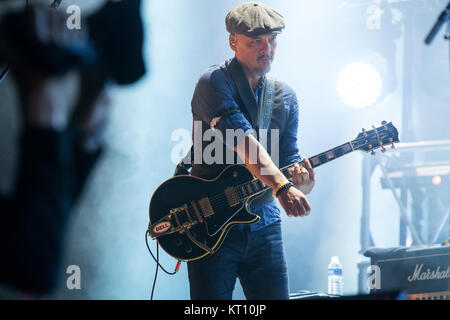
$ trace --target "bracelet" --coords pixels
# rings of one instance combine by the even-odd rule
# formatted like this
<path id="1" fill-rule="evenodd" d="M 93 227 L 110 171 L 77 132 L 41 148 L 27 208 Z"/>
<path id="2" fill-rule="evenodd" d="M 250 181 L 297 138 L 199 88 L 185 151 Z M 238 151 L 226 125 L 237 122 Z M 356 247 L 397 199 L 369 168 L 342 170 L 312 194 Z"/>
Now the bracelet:
<path id="1" fill-rule="evenodd" d="M 279 189 L 283 187 L 283 186 L 288 184 L 291 182 L 287 181 L 289 182 L 282 182 L 277 185 L 273 190 L 273 196 L 276 196 L 277 192 L 278 194 Z"/>
<path id="2" fill-rule="evenodd" d="M 275 194 L 275 195 L 278 199 L 278 197 L 284 190 L 290 189 L 289 188 L 294 186 L 292 182 L 289 182 L 285 184 L 280 187 Z"/>
<path id="3" fill-rule="evenodd" d="M 273 190 L 273 195 L 274 197 L 276 193 L 279 189 L 281 187 L 285 184 L 289 182 L 284 183 L 286 182 L 282 182 L 278 184 Z"/>

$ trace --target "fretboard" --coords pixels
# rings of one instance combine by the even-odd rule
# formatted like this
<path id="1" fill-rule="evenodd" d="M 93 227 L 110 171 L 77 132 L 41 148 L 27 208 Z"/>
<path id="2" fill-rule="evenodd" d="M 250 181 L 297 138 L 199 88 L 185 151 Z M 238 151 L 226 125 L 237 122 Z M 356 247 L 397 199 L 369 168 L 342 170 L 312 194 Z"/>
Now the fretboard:
<path id="1" fill-rule="evenodd" d="M 353 152 L 354 150 L 351 142 L 348 142 L 341 145 L 331 149 L 309 158 L 308 159 L 310 162 L 312 167 L 315 168 L 326 163 L 336 159 L 346 154 Z M 266 190 L 270 188 L 257 178 L 239 185 L 235 187 L 238 193 L 240 199 L 243 200 L 255 194 Z M 280 168 L 280 170 L 286 177 L 289 181 L 292 178 L 290 174 L 289 169 L 293 167 L 295 163 L 290 164 L 290 165 Z M 296 163 L 300 164 L 298 165 L 303 165 L 303 161 L 301 161 Z"/>

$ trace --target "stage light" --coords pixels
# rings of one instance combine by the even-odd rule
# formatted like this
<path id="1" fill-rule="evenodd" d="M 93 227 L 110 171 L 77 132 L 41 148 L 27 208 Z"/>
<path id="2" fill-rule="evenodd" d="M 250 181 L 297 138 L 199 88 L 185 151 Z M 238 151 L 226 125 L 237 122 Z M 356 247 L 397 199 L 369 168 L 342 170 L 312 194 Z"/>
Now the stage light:
<path id="1" fill-rule="evenodd" d="M 349 106 L 355 108 L 364 108 L 374 104 L 381 95 L 383 82 L 380 74 L 374 66 L 364 62 L 356 62 L 346 65 L 340 72 L 337 81 L 337 92 L 342 101 Z"/>
<path id="2" fill-rule="evenodd" d="M 439 176 L 434 176 L 432 179 L 432 183 L 435 185 L 440 185 L 442 181 L 442 178 Z"/>

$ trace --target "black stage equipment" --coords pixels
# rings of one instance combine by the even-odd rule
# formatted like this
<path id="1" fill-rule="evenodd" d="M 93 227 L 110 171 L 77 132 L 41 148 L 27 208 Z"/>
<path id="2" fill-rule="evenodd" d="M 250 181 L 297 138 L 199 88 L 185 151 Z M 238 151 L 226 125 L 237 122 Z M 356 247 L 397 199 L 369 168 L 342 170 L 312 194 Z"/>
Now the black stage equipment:
<path id="1" fill-rule="evenodd" d="M 371 258 L 371 265 L 377 267 L 372 267 L 373 277 L 379 276 L 378 283 L 375 279 L 371 289 L 371 293 L 378 294 L 385 292 L 404 291 L 408 294 L 409 299 L 414 300 L 449 300 L 450 291 L 449 274 L 449 257 L 450 245 L 434 245 L 432 246 L 410 247 L 387 248 L 389 249 L 376 248 L 372 248 L 366 251 L 364 255 Z"/>

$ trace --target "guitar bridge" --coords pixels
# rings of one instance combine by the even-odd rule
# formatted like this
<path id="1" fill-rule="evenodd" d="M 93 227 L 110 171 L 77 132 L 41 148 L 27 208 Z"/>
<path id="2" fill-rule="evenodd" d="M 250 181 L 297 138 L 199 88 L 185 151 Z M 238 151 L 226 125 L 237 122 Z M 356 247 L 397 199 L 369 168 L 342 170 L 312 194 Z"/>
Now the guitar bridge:
<path id="1" fill-rule="evenodd" d="M 175 228 L 175 232 L 183 233 L 186 230 L 197 224 L 200 221 L 193 220 L 190 213 L 187 205 L 186 204 L 182 206 L 177 208 L 175 208 L 170 210 L 169 218 L 173 217 L 175 221 L 178 226 Z M 179 219 L 181 219 L 181 213 L 184 213 L 186 218 L 188 220 L 183 222 Z"/>

